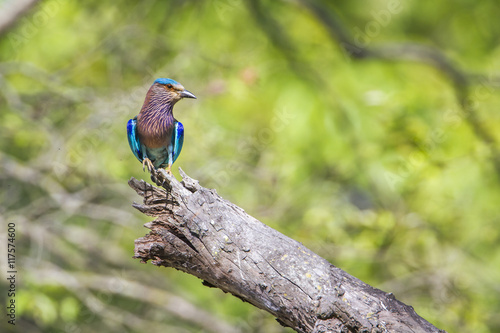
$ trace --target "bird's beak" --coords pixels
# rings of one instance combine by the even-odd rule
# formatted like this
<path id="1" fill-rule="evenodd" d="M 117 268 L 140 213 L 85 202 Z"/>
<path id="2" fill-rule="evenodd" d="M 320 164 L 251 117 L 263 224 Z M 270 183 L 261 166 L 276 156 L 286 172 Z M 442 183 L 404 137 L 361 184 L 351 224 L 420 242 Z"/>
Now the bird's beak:
<path id="1" fill-rule="evenodd" d="M 182 90 L 184 91 L 181 91 L 180 96 L 183 98 L 191 98 L 196 99 L 196 96 L 192 93 L 186 90 Z"/>

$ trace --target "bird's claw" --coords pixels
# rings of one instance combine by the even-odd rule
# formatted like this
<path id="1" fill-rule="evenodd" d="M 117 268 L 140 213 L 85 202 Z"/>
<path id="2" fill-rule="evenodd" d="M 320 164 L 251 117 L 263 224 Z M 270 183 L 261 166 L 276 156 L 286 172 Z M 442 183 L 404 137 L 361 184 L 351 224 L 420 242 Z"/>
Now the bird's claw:
<path id="1" fill-rule="evenodd" d="M 160 177 L 158 178 L 161 178 L 161 185 L 162 185 L 162 187 L 165 182 L 168 176 L 166 171 L 164 169 L 160 168 L 159 170 L 158 168 L 158 174 Z M 160 179 L 157 178 L 157 180 L 160 180 Z"/>
<path id="2" fill-rule="evenodd" d="M 147 166 L 149 172 L 151 173 L 155 173 L 155 168 L 153 164 L 149 158 L 144 158 L 143 161 L 143 171 L 145 171 L 145 167 Z"/>
<path id="3" fill-rule="evenodd" d="M 166 169 L 161 168 L 156 171 L 160 174 L 161 174 L 161 175 L 165 180 L 168 176 L 172 176 L 173 175 L 171 171 L 171 167 L 170 166 Z"/>
<path id="4" fill-rule="evenodd" d="M 148 170 L 151 175 L 151 180 L 155 182 L 156 183 L 158 183 L 158 170 L 155 168 L 153 164 L 149 158 L 144 158 L 143 161 L 143 171 L 145 171 L 146 165 Z"/>
<path id="5" fill-rule="evenodd" d="M 149 158 L 144 158 L 143 161 L 143 171 L 145 171 L 146 165 L 151 175 L 151 180 L 157 184 L 158 185 L 160 185 L 160 181 L 161 181 L 161 185 L 163 185 L 170 175 L 172 177 L 171 166 L 170 164 L 166 169 L 160 168 L 156 169 L 153 164 Z"/>
<path id="6" fill-rule="evenodd" d="M 163 185 L 168 178 L 168 177 L 173 175 L 171 171 L 171 166 L 170 166 L 166 169 L 160 168 L 156 170 L 156 174 L 155 177 L 157 184 L 160 179 L 161 181 L 161 185 Z"/>

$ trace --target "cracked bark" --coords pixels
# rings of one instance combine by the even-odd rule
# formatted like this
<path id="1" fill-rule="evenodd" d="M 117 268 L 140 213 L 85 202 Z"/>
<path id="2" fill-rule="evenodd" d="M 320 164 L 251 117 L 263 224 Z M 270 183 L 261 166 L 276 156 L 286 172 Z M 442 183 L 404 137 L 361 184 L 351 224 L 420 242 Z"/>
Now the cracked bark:
<path id="1" fill-rule="evenodd" d="M 181 183 L 170 175 L 161 189 L 133 178 L 128 183 L 143 199 L 143 204 L 132 204 L 138 210 L 157 219 L 144 225 L 151 230 L 149 234 L 135 241 L 135 257 L 144 262 L 150 261 L 155 265 L 175 268 L 204 280 L 205 285 L 218 288 L 274 315 L 282 325 L 301 332 L 443 332 L 416 314 L 412 307 L 400 302 L 391 294 L 372 287 L 331 264 L 298 242 L 289 238 L 248 215 L 244 210 L 219 196 L 215 190 L 204 188 L 180 170 L 183 179 Z"/>

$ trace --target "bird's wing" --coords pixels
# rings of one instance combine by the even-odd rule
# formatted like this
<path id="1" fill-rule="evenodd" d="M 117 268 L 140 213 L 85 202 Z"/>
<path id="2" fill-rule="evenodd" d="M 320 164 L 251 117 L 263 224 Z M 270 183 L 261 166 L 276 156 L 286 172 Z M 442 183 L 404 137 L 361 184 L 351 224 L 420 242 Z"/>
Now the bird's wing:
<path id="1" fill-rule="evenodd" d="M 137 116 L 132 119 L 129 120 L 127 124 L 127 134 L 129 145 L 133 153 L 136 157 L 138 160 L 142 162 L 142 157 L 143 155 L 141 151 L 141 145 L 137 136 L 136 132 Z"/>
<path id="2" fill-rule="evenodd" d="M 173 163 L 178 157 L 182 149 L 184 137 L 184 128 L 181 122 L 175 121 L 174 126 L 174 130 L 172 135 L 173 149 Z"/>

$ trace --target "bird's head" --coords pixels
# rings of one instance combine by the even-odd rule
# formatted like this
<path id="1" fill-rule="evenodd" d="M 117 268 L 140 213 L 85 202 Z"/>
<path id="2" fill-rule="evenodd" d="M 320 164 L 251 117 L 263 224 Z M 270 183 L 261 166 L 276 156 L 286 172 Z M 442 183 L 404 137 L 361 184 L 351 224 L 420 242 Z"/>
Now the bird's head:
<path id="1" fill-rule="evenodd" d="M 164 98 L 165 98 L 173 104 L 174 104 L 178 101 L 183 98 L 192 98 L 196 99 L 196 96 L 187 90 L 179 83 L 174 80 L 166 78 L 160 78 L 156 79 L 152 87 L 154 89 L 155 93 Z"/>

